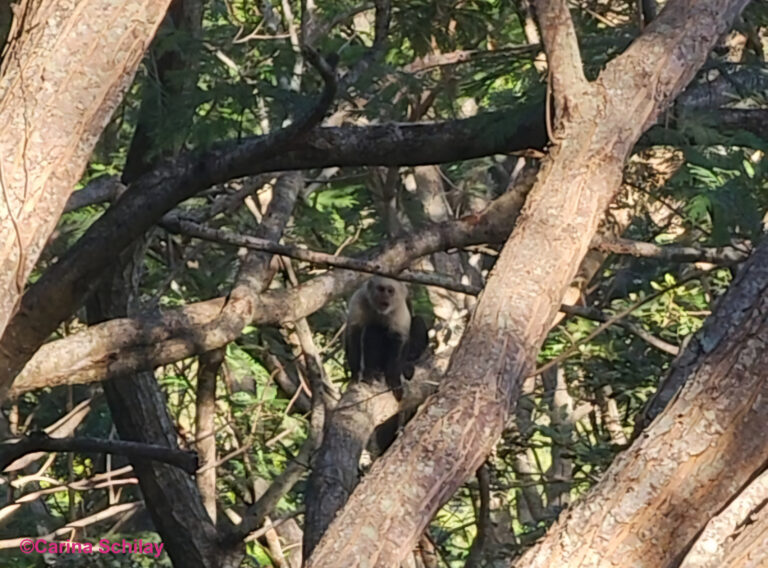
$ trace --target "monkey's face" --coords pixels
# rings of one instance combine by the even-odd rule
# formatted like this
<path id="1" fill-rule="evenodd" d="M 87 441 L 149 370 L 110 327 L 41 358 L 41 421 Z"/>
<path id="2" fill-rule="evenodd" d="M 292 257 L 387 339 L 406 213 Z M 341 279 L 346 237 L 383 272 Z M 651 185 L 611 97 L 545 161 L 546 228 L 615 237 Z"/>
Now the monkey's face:
<path id="1" fill-rule="evenodd" d="M 374 279 L 369 282 L 370 296 L 371 302 L 376 310 L 382 314 L 387 314 L 393 309 L 399 299 L 399 289 L 395 283 L 381 279 Z"/>

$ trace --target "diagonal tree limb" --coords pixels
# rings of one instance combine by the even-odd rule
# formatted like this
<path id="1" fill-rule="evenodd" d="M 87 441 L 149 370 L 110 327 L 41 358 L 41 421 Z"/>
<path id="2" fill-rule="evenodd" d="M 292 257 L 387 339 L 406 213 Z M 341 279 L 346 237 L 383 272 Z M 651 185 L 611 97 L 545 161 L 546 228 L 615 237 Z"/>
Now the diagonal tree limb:
<path id="1" fill-rule="evenodd" d="M 385 275 L 402 281 L 437 286 L 469 294 L 478 294 L 479 288 L 457 282 L 435 273 L 417 273 L 410 271 L 401 272 L 389 271 L 372 261 L 310 250 L 297 246 L 284 244 L 207 226 L 178 218 L 170 219 L 165 216 L 162 226 L 171 232 L 183 234 L 206 240 L 268 252 L 309 262 L 321 266 L 329 266 L 348 269 L 364 273 Z"/>
<path id="2" fill-rule="evenodd" d="M 116 319 L 93 326 L 82 332 L 43 345 L 25 367 L 9 393 L 13 398 L 24 392 L 47 386 L 87 383 L 104 379 L 118 372 L 134 370 L 143 365 L 156 366 L 202 352 L 207 348 L 215 348 L 239 337 L 241 328 L 221 316 L 227 298 L 216 298 L 161 313 L 148 313 L 128 319 Z M 507 194 L 495 201 L 488 210 L 479 215 L 425 228 L 417 234 L 395 242 L 394 247 L 408 264 L 418 256 L 452 247 L 459 248 L 471 242 L 499 242 L 509 234 L 508 223 L 512 225 L 522 203 L 523 196 Z M 358 284 L 362 277 L 345 271 L 332 271 L 303 284 L 294 290 L 269 291 L 257 297 L 259 307 L 250 323 L 275 325 L 305 317 Z M 737 257 L 737 250 L 723 251 L 706 248 L 699 249 L 694 259 L 692 250 L 675 246 L 661 247 L 647 243 L 636 243 L 640 250 L 650 256 L 682 261 L 704 260 L 727 264 Z M 381 254 L 367 260 L 349 259 L 369 267 L 378 267 L 379 271 L 396 273 L 402 265 L 393 263 L 393 256 Z M 657 348 L 670 352 L 678 348 L 660 341 L 629 322 L 621 321 L 621 325 Z M 561 307 L 563 312 L 605 322 L 606 317 L 584 309 L 567 305 Z M 596 237 L 591 245 L 610 246 L 614 241 Z M 270 245 L 265 250 L 289 255 L 292 249 L 274 248 Z M 196 335 L 191 330 L 204 327 L 207 332 Z"/>
<path id="3" fill-rule="evenodd" d="M 11 396 L 39 387 L 72 382 L 89 382 L 136 369 L 156 366 L 219 347 L 237 338 L 247 323 L 274 324 L 295 320 L 313 313 L 325 305 L 329 299 L 342 295 L 358 285 L 363 277 L 357 273 L 336 269 L 304 283 L 292 290 L 274 290 L 253 296 L 238 294 L 197 303 L 178 310 L 136 318 L 120 318 L 91 327 L 84 333 L 70 336 L 67 348 L 58 351 L 54 342 L 43 345 L 25 368 L 11 392 Z M 525 194 L 510 192 L 495 201 L 482 213 L 451 222 L 434 225 L 419 232 L 389 243 L 370 259 L 393 271 L 402 270 L 415 258 L 437 250 L 502 239 L 507 235 L 524 202 Z"/>
<path id="4" fill-rule="evenodd" d="M 11 380 L 58 324 L 76 310 L 106 267 L 113 261 L 115 252 L 126 248 L 180 201 L 216 183 L 257 172 L 306 168 L 324 164 L 365 165 L 380 161 L 386 165 L 441 162 L 480 156 L 544 144 L 543 116 L 535 109 L 520 121 L 508 113 L 492 113 L 470 119 L 440 123 L 390 124 L 368 127 L 323 128 L 312 131 L 303 140 L 290 144 L 280 156 L 273 155 L 277 150 L 267 145 L 265 136 L 234 144 L 225 144 L 201 155 L 185 155 L 139 178 L 104 215 L 93 224 L 82 238 L 25 293 L 20 308 L 0 342 L 0 384 Z"/>
<path id="5" fill-rule="evenodd" d="M 337 516 L 307 562 L 307 568 L 372 565 L 395 566 L 407 555 L 436 511 L 479 466 L 495 444 L 517 400 L 521 383 L 534 367 L 535 359 L 563 296 L 588 248 L 606 209 L 621 184 L 623 164 L 643 131 L 649 127 L 705 60 L 710 49 L 746 5 L 746 0 L 671 0 L 640 39 L 644 49 L 629 49 L 618 62 L 612 60 L 586 92 L 567 93 L 574 100 L 563 117 L 562 137 L 545 160 L 526 204 L 522 219 L 505 244 L 439 390 L 421 408 L 402 435 L 374 465 Z M 404 477 L 410 481 L 405 488 L 393 490 Z"/>
<path id="6" fill-rule="evenodd" d="M 4 397 L 13 380 L 28 359 L 62 320 L 72 313 L 97 285 L 103 270 L 155 221 L 179 200 L 172 198 L 163 199 L 153 193 L 154 187 L 168 183 L 177 188 L 188 186 L 198 190 L 209 186 L 216 182 L 208 168 L 222 158 L 214 150 L 208 161 L 198 161 L 189 156 L 181 159 L 172 166 L 158 169 L 142 176 L 122 195 L 115 207 L 109 209 L 63 258 L 48 270 L 24 296 L 19 309 L 6 330 L 0 345 L 0 400 Z M 314 63 L 325 81 L 324 89 L 316 105 L 304 115 L 285 128 L 248 144 L 236 146 L 226 157 L 232 162 L 243 164 L 267 159 L 283 152 L 292 140 L 303 135 L 320 121 L 333 100 L 337 88 L 334 70 L 323 60 L 308 49 L 309 60 Z M 121 203 L 137 206 L 136 215 L 144 208 L 149 217 L 142 215 L 147 225 L 136 225 L 138 217 L 123 209 Z M 104 230 L 114 236 L 114 240 L 105 240 Z M 57 299 L 51 300 L 50 293 Z"/>
<path id="7" fill-rule="evenodd" d="M 143 55 L 168 7 L 169 0 L 120 3 L 98 0 L 88 0 L 78 5 L 53 0 L 44 2 L 21 2 L 16 5 L 11 41 L 6 45 L 0 69 L 0 179 L 0 264 L 4 265 L 0 273 L 0 331 L 4 330 L 17 307 L 25 283 L 54 227 L 75 184 L 82 174 L 95 144 L 131 82 Z"/>

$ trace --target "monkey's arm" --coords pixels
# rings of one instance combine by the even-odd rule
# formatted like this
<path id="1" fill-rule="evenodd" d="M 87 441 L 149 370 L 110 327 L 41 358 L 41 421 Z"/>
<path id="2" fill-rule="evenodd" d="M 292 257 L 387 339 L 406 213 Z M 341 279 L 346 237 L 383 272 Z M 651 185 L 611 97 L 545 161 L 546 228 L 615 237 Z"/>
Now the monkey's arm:
<path id="1" fill-rule="evenodd" d="M 412 316 L 408 340 L 405 349 L 403 371 L 403 376 L 408 380 L 412 379 L 415 371 L 414 363 L 419 359 L 426 349 L 428 345 L 428 332 L 426 324 L 423 318 L 417 315 Z"/>
<path id="2" fill-rule="evenodd" d="M 406 352 L 406 359 L 412 362 L 418 360 L 427 348 L 429 342 L 427 325 L 421 316 L 414 315 L 411 320 L 408 342 Z"/>
<path id="3" fill-rule="evenodd" d="M 385 352 L 384 356 L 386 364 L 384 371 L 386 382 L 389 387 L 398 401 L 402 399 L 403 395 L 402 379 L 406 342 L 406 338 L 396 333 L 390 333 L 388 339 L 385 343 Z"/>
<path id="4" fill-rule="evenodd" d="M 359 380 L 361 367 L 361 351 L 362 327 L 355 325 L 348 324 L 345 334 L 345 351 L 348 368 L 350 372 L 351 380 Z"/>

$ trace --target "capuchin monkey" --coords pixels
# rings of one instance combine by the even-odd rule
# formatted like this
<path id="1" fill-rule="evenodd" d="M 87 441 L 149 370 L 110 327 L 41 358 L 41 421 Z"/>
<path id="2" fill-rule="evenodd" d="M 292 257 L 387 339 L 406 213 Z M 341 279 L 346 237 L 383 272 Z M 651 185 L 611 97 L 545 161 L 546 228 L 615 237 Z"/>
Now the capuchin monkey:
<path id="1" fill-rule="evenodd" d="M 414 372 L 413 364 L 425 349 L 428 342 L 426 325 L 421 317 L 412 315 L 406 286 L 402 282 L 379 276 L 374 276 L 359 288 L 350 298 L 345 335 L 345 347 L 348 366 L 353 380 L 372 381 L 382 375 L 398 401 L 403 397 L 402 376 L 410 379 Z"/>

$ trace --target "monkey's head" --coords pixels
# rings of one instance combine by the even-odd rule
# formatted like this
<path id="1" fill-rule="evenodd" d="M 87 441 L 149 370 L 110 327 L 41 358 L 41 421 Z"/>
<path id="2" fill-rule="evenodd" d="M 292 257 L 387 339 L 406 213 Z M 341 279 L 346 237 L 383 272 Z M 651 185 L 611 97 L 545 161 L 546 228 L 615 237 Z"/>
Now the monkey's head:
<path id="1" fill-rule="evenodd" d="M 406 291 L 405 285 L 398 281 L 383 277 L 375 276 L 367 282 L 369 301 L 376 311 L 383 315 L 385 315 L 392 311 L 399 303 L 405 301 Z"/>

